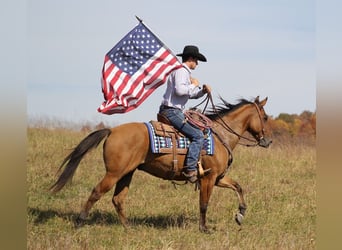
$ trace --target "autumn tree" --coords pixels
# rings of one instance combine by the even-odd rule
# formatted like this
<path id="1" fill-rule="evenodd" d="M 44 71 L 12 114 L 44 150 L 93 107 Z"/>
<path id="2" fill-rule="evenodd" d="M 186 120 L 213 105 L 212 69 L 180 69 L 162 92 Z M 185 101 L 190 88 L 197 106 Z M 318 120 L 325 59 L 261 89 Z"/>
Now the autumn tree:
<path id="1" fill-rule="evenodd" d="M 308 111 L 303 111 L 300 115 L 294 114 L 281 113 L 278 117 L 269 119 L 268 126 L 271 131 L 271 135 L 278 137 L 299 137 L 297 136 L 304 137 L 315 137 L 316 131 L 316 113 Z"/>

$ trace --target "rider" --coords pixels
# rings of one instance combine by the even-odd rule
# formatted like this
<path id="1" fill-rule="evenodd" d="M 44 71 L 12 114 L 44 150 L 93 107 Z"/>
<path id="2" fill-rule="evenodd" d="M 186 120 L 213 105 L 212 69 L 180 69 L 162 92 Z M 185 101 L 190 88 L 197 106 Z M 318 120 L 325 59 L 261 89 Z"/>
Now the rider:
<path id="1" fill-rule="evenodd" d="M 182 57 L 183 67 L 177 69 L 171 72 L 167 80 L 167 86 L 160 108 L 159 113 L 167 117 L 171 124 L 182 133 L 190 139 L 190 143 L 183 170 L 182 173 L 191 183 L 197 182 L 197 165 L 202 147 L 204 142 L 204 137 L 203 133 L 199 128 L 192 125 L 186 121 L 183 111 L 188 100 L 189 99 L 196 99 L 211 91 L 210 86 L 206 85 L 200 86 L 199 81 L 196 79 L 191 77 L 191 70 L 194 70 L 198 64 L 198 61 L 207 62 L 205 56 L 200 53 L 198 47 L 192 45 L 188 45 L 183 48 L 183 53 L 176 55 Z"/>

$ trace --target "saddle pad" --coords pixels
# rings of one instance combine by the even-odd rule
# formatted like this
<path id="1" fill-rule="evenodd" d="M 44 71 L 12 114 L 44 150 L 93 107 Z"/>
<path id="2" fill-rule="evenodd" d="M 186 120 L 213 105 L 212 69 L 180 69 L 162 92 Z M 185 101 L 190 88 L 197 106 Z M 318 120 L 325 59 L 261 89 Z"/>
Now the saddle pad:
<path id="1" fill-rule="evenodd" d="M 152 125 L 149 121 L 148 123 L 145 123 L 148 129 L 150 140 L 151 149 L 153 153 L 165 153 L 166 151 L 162 149 L 172 149 L 172 141 L 171 137 L 157 136 Z M 203 147 L 202 151 L 203 150 L 209 155 L 213 155 L 214 153 L 214 142 L 211 130 L 210 129 L 205 138 Z M 189 147 L 190 141 L 188 138 L 184 137 L 179 137 L 179 139 L 177 139 L 177 148 L 180 149 L 186 149 Z"/>

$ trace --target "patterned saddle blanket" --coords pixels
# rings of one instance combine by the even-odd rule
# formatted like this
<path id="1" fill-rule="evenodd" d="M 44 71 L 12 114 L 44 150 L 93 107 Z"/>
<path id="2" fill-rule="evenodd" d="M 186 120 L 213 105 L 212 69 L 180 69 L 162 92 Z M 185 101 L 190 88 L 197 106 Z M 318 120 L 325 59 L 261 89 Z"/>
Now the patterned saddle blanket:
<path id="1" fill-rule="evenodd" d="M 190 140 L 183 135 L 176 131 L 176 129 L 169 125 L 160 122 L 154 121 L 149 122 L 144 124 L 147 126 L 149 134 L 152 153 L 173 153 L 173 142 L 176 142 L 177 146 L 177 154 L 186 154 L 190 143 Z M 214 155 L 214 141 L 213 136 L 211 130 L 209 130 L 205 135 L 204 143 L 201 154 Z"/>

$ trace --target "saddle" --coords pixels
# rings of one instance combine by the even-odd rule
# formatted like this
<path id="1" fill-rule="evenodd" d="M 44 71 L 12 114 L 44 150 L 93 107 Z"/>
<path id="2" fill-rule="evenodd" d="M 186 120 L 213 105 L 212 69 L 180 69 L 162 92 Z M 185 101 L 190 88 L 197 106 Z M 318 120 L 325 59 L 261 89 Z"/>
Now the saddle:
<path id="1" fill-rule="evenodd" d="M 175 155 L 180 154 L 187 154 L 188 149 L 186 148 L 178 148 L 177 146 L 180 138 L 186 138 L 186 136 L 179 131 L 175 128 L 174 128 L 166 117 L 159 113 L 157 115 L 157 120 L 159 121 L 150 121 L 150 122 L 154 129 L 156 135 L 158 136 L 167 137 L 171 138 L 172 144 L 172 148 L 162 148 L 160 149 L 160 153 L 174 153 Z M 207 154 L 206 150 L 201 149 L 201 155 L 203 155 Z"/>
<path id="2" fill-rule="evenodd" d="M 172 146 L 172 148 L 161 148 L 159 153 L 173 154 L 173 172 L 176 172 L 178 169 L 178 164 L 177 155 L 179 154 L 183 154 L 183 155 L 187 154 L 188 149 L 186 148 L 178 148 L 177 146 L 180 138 L 183 137 L 185 138 L 185 135 L 181 133 L 181 132 L 174 128 L 166 117 L 159 113 L 157 115 L 157 120 L 159 121 L 150 121 L 150 122 L 154 129 L 156 135 L 158 136 L 167 137 L 171 138 Z M 199 165 L 198 163 L 200 173 L 202 173 L 203 169 L 199 160 Z M 207 154 L 205 150 L 201 150 L 201 155 L 203 155 Z"/>

